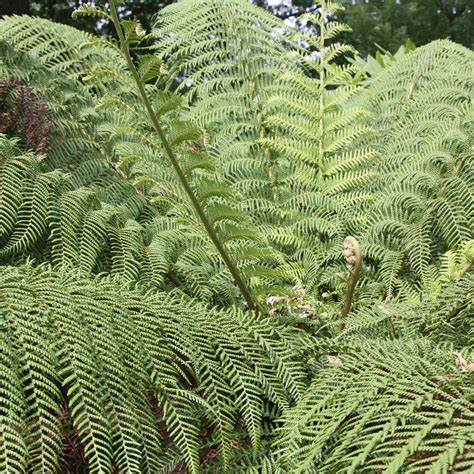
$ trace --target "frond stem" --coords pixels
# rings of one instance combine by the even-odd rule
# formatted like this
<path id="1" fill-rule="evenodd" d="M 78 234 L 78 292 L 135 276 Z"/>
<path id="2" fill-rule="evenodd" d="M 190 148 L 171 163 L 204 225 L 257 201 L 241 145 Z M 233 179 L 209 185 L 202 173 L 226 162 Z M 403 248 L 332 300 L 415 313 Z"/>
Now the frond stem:
<path id="1" fill-rule="evenodd" d="M 473 268 L 474 264 L 474 259 L 471 260 L 471 261 L 464 266 L 460 275 L 459 278 L 461 278 L 468 272 Z"/>
<path id="2" fill-rule="evenodd" d="M 169 271 L 165 273 L 166 277 L 178 288 L 186 294 L 191 297 L 193 297 L 193 294 L 191 290 L 185 287 L 185 286 L 175 273 L 173 271 L 169 270 Z"/>
<path id="3" fill-rule="evenodd" d="M 326 7 L 324 0 L 321 2 L 320 13 L 321 17 L 320 34 L 320 69 L 319 73 L 320 91 L 319 111 L 320 115 L 319 120 L 319 156 L 318 158 L 322 164 L 324 153 L 324 137 L 325 139 L 324 120 L 325 100 L 324 94 L 326 85 L 325 68 L 325 23 Z"/>

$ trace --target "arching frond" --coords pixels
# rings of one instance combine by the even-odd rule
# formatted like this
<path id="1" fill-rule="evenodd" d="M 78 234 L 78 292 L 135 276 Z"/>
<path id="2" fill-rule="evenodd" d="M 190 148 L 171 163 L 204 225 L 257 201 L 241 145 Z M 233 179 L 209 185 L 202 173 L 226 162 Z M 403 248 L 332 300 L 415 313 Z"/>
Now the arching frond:
<path id="1" fill-rule="evenodd" d="M 18 472 L 41 469 L 55 473 L 61 448 L 62 411 L 65 407 L 82 444 L 91 471 L 109 471 L 112 465 L 127 472 L 159 472 L 164 450 L 177 448 L 191 472 L 199 472 L 199 455 L 205 445 L 200 433 L 204 422 L 210 432 L 207 440 L 229 461 L 229 447 L 238 418 L 242 417 L 252 446 L 258 450 L 265 399 L 282 409 L 302 395 L 305 377 L 303 366 L 296 361 L 298 334 L 290 329 L 278 328 L 269 320 L 248 317 L 237 311 L 217 312 L 192 301 L 177 300 L 162 293 L 141 294 L 112 281 L 79 279 L 43 268 L 4 267 L 0 270 L 2 343 L 2 379 L 7 391 L 1 394 L 2 435 L 0 441 L 2 469 L 12 466 Z M 10 398 L 10 386 L 16 401 Z"/>

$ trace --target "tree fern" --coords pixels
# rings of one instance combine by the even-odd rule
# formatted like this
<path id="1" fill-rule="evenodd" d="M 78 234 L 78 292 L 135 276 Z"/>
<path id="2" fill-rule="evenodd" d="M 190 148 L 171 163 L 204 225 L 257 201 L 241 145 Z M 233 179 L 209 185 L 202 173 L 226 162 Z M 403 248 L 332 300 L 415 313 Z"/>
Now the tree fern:
<path id="1" fill-rule="evenodd" d="M 54 167 L 73 167 L 72 185 L 91 184 L 91 177 L 95 181 L 93 189 L 100 202 L 94 200 L 88 191 L 75 191 L 62 202 L 80 199 L 93 205 L 94 216 L 81 225 L 89 227 L 84 232 L 95 232 L 104 239 L 110 234 L 116 243 L 120 242 L 121 228 L 130 218 L 140 220 L 147 227 L 135 226 L 135 249 L 126 255 L 120 251 L 121 245 L 114 246 L 113 271 L 121 271 L 128 266 L 127 277 L 136 281 L 142 267 L 153 272 L 152 279 L 157 282 L 169 281 L 178 282 L 173 276 L 179 263 L 172 261 L 156 261 L 157 253 L 148 247 L 156 248 L 153 235 L 162 226 L 151 223 L 157 212 L 182 215 L 180 236 L 190 235 L 189 244 L 201 242 L 201 249 L 194 259 L 196 271 L 200 274 L 200 258 L 212 254 L 210 264 L 219 282 L 211 293 L 207 277 L 196 275 L 183 284 L 190 290 L 189 285 L 203 297 L 222 301 L 221 293 L 225 301 L 237 299 L 232 281 L 216 253 L 208 243 L 200 225 L 198 216 L 192 211 L 183 192 L 177 192 L 176 180 L 170 167 L 157 162 L 156 153 L 164 154 L 162 147 L 147 129 L 146 119 L 134 95 L 130 93 L 130 79 L 121 66 L 105 61 L 98 72 L 88 60 L 87 47 L 98 49 L 85 34 L 81 53 L 86 57 L 82 61 L 83 73 L 88 75 L 88 88 L 93 94 L 84 93 L 87 99 L 101 101 L 100 107 L 86 129 L 89 133 L 88 140 L 84 140 L 88 155 L 92 155 L 89 162 L 79 164 L 73 160 L 80 150 L 63 149 L 64 135 L 84 135 L 84 127 L 76 131 L 74 123 L 68 120 L 60 133 L 62 138 L 59 144 L 55 140 L 48 158 Z M 245 217 L 235 209 L 235 204 L 220 202 L 231 192 L 217 184 L 211 174 L 207 180 L 198 172 L 212 167 L 205 155 L 189 149 L 187 142 L 196 138 L 199 130 L 180 119 L 175 109 L 181 104 L 169 94 L 162 94 L 155 97 L 154 104 L 162 114 L 171 112 L 171 116 L 165 120 L 165 126 L 175 146 L 185 142 L 180 148 L 179 159 L 190 180 L 197 173 L 193 187 L 201 198 L 201 203 L 217 226 L 222 239 L 235 242 L 229 251 L 241 258 L 256 239 L 244 226 L 227 225 L 226 222 L 245 221 Z M 69 27 L 59 32 L 54 28 L 47 34 L 51 41 L 64 43 L 64 54 L 78 59 L 75 44 L 77 36 Z M 123 78 L 116 95 L 102 95 L 104 71 L 117 82 Z M 56 222 L 61 227 L 54 234 L 56 255 L 60 259 L 64 256 L 61 237 L 67 224 Z M 6 26 L 20 33 L 13 35 L 13 42 L 22 41 L 21 31 L 29 24 L 21 17 L 13 29 L 10 19 Z M 121 174 L 126 171 L 139 194 L 125 183 L 117 181 L 113 168 Z M 88 270 L 102 270 L 95 265 L 93 256 L 85 255 Z M 75 113 L 80 113 L 91 104 L 76 102 L 72 108 Z M 98 259 L 100 250 L 106 250 L 102 244 L 98 246 L 93 239 L 90 244 Z M 64 80 L 70 89 L 83 90 L 82 84 L 73 84 L 69 77 Z M 34 35 L 27 43 L 32 49 L 43 36 Z M 141 195 L 148 198 L 151 204 L 161 204 L 157 210 L 147 206 Z M 54 218 L 69 215 L 70 211 L 58 209 Z M 58 104 L 65 112 L 69 112 L 71 104 L 67 102 Z M 250 250 L 247 266 L 255 265 L 256 261 Z M 193 268 L 188 258 L 185 273 L 190 276 Z M 54 115 L 54 125 L 62 127 L 60 116 Z M 48 57 L 39 57 L 48 66 Z M 42 77 L 37 86 L 45 87 Z M 137 156 L 141 159 L 130 169 Z M 86 180 L 80 178 L 79 173 L 85 173 Z M 78 224 L 77 215 L 75 233 L 79 231 Z M 91 223 L 98 226 L 95 230 L 90 228 Z M 94 177 L 93 173 L 105 174 Z M 128 167 L 122 166 L 125 159 Z M 108 143 L 104 148 L 104 137 Z M 113 86 L 110 80 L 106 85 Z M 11 74 L 9 66 L 6 72 Z M 114 155 L 119 159 L 117 164 Z"/>
<path id="2" fill-rule="evenodd" d="M 289 252 L 294 252 L 294 258 L 301 262 L 304 254 L 306 259 L 318 262 L 315 268 L 302 268 L 302 277 L 305 285 L 310 289 L 326 284 L 338 285 L 334 278 L 340 264 L 340 250 L 344 239 L 357 225 L 360 220 L 360 206 L 370 200 L 370 195 L 363 189 L 373 176 L 372 170 L 366 166 L 374 152 L 371 147 L 360 143 L 360 137 L 367 134 L 368 128 L 362 120 L 367 115 L 362 107 L 346 106 L 352 96 L 358 92 L 357 86 L 345 86 L 343 82 L 351 76 L 352 68 L 338 65 L 334 61 L 339 57 L 352 52 L 351 48 L 333 41 L 338 32 L 348 30 L 347 26 L 337 21 L 335 17 L 342 7 L 338 3 L 322 2 L 317 12 L 303 16 L 302 20 L 317 27 L 319 32 L 318 37 L 308 33 L 296 33 L 293 41 L 307 44 L 307 52 L 292 51 L 291 56 L 303 66 L 302 70 L 286 72 L 279 80 L 286 85 L 281 92 L 272 96 L 268 106 L 272 113 L 268 115 L 267 122 L 273 134 L 265 140 L 269 147 L 282 155 L 292 163 L 293 170 L 287 184 L 289 196 L 284 205 L 285 222 L 271 231 L 272 240 Z M 312 276 L 315 271 L 319 274 L 316 280 Z"/>
<path id="3" fill-rule="evenodd" d="M 10 472 L 85 470 L 93 472 L 359 472 L 469 472 L 474 469 L 472 453 L 473 392 L 472 163 L 472 52 L 445 40 L 403 54 L 378 56 L 380 68 L 356 59 L 343 66 L 352 49 L 337 42 L 337 34 L 348 29 L 336 20 L 341 5 L 326 0 L 300 20 L 311 27 L 300 33 L 244 0 L 183 0 L 159 12 L 153 32 L 145 33 L 136 21 L 121 22 L 127 46 L 137 47 L 127 65 L 118 47 L 70 27 L 28 17 L 11 17 L 0 20 L 0 343 L 0 469 Z M 178 185 L 169 148 L 191 192 L 261 310 L 260 316 L 247 311 L 229 267 L 206 233 L 189 193 Z M 84 6 L 81 12 L 111 18 L 105 10 Z M 152 111 L 165 140 L 150 125 L 146 107 Z M 139 47 L 143 37 L 147 42 L 147 55 Z M 136 91 L 137 84 L 145 98 L 146 108 Z"/>
<path id="4" fill-rule="evenodd" d="M 285 176 L 287 164 L 279 159 L 265 144 L 258 141 L 268 133 L 264 120 L 267 112 L 266 102 L 273 92 L 284 86 L 276 80 L 288 68 L 293 69 L 297 66 L 285 57 L 285 48 L 289 44 L 287 26 L 261 9 L 253 6 L 244 1 L 213 1 L 198 2 L 189 0 L 166 7 L 159 15 L 154 33 L 158 38 L 157 49 L 160 56 L 168 65 L 168 73 L 164 82 L 170 88 L 176 76 L 181 80 L 176 89 L 183 92 L 190 104 L 189 116 L 205 129 L 205 145 L 216 162 L 223 179 L 230 183 L 241 198 L 241 208 L 261 220 L 278 220 L 279 187 Z"/>

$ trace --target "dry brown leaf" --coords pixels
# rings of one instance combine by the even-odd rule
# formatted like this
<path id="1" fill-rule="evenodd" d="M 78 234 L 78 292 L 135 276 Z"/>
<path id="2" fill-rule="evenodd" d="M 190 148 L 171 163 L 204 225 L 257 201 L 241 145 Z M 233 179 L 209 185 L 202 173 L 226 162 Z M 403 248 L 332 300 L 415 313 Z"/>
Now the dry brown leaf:
<path id="1" fill-rule="evenodd" d="M 342 365 L 342 361 L 339 357 L 335 356 L 328 355 L 330 356 L 327 356 L 328 363 L 334 365 Z"/>
<path id="2" fill-rule="evenodd" d="M 460 372 L 466 372 L 471 364 L 468 366 L 467 362 L 463 356 L 460 352 L 454 352 L 456 366 L 462 371 Z"/>

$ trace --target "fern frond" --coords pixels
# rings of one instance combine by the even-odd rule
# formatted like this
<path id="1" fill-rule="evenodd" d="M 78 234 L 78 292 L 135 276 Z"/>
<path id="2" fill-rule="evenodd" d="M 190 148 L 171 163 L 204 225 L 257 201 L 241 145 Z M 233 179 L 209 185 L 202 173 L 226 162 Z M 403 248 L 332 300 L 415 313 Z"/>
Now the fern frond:
<path id="1" fill-rule="evenodd" d="M 469 454 L 472 444 L 469 434 L 474 417 L 472 376 L 456 367 L 452 348 L 433 344 L 422 339 L 411 342 L 395 342 L 359 343 L 347 352 L 340 353 L 334 362 L 327 363 L 320 369 L 302 401 L 284 415 L 282 426 L 278 429 L 280 436 L 276 444 L 282 467 L 297 472 L 334 472 L 342 470 L 355 471 L 360 469 L 393 472 L 401 470 L 408 472 L 431 471 L 444 472 L 473 469 L 473 460 Z"/>
<path id="2" fill-rule="evenodd" d="M 283 408 L 303 392 L 305 376 L 303 366 L 295 362 L 292 346 L 298 339 L 298 333 L 284 328 L 278 329 L 270 320 L 256 319 L 251 322 L 239 311 L 220 312 L 158 294 L 143 295 L 112 282 L 80 279 L 41 269 L 3 267 L 1 271 L 3 331 L 7 340 L 1 352 L 8 350 L 3 371 L 6 382 L 20 398 L 16 406 L 3 402 L 5 422 L 1 440 L 4 466 L 23 465 L 17 454 L 28 445 L 30 465 L 56 472 L 60 447 L 60 404 L 68 403 L 70 416 L 82 442 L 91 471 L 109 470 L 111 465 L 128 472 L 155 472 L 161 461 L 162 451 L 169 448 L 160 439 L 160 418 L 165 425 L 167 434 L 192 472 L 199 472 L 199 453 L 202 448 L 198 413 L 202 412 L 227 463 L 230 459 L 228 445 L 238 417 L 242 416 L 255 449 L 259 447 L 264 399 Z M 153 397 L 163 413 L 158 420 L 152 409 Z M 19 423 L 23 430 L 15 430 L 13 423 Z"/>

